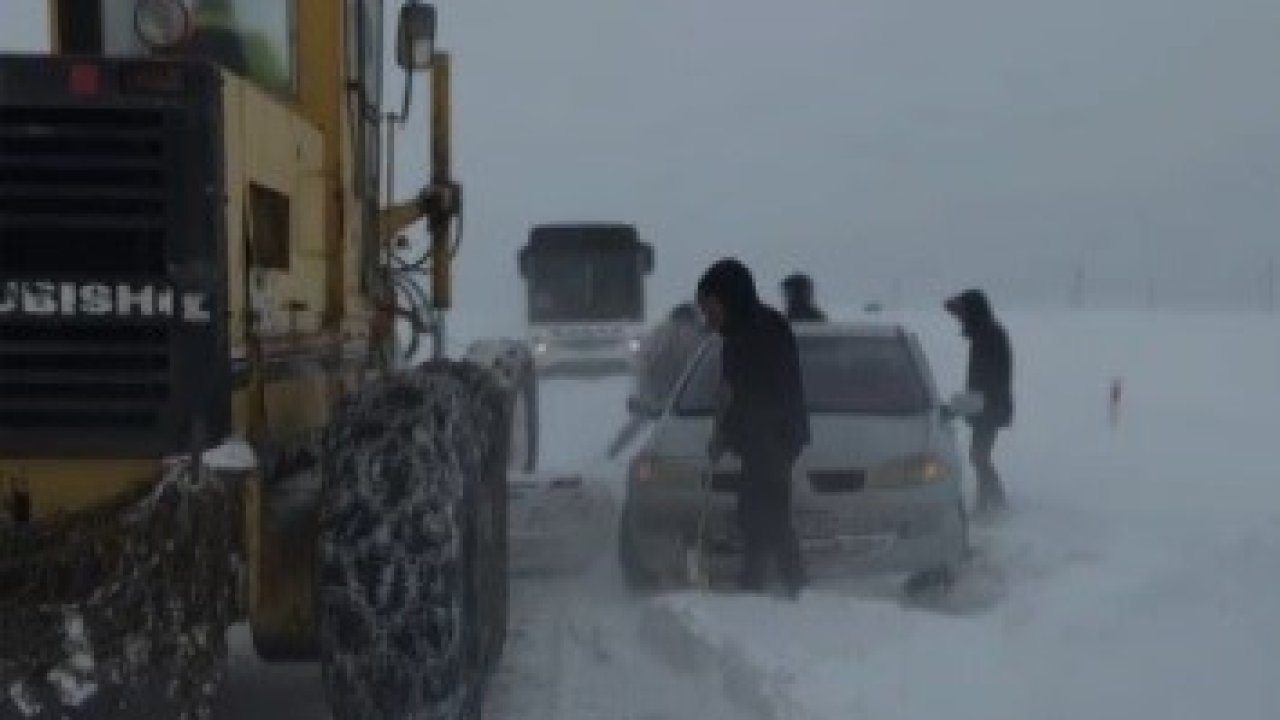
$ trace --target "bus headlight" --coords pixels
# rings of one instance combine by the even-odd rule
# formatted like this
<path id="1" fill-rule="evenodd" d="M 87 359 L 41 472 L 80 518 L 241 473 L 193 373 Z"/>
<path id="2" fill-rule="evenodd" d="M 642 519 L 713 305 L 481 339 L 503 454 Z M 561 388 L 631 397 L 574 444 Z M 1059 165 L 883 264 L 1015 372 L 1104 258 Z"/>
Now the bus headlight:
<path id="1" fill-rule="evenodd" d="M 134 12 L 135 31 L 142 42 L 151 50 L 167 50 L 175 48 L 185 40 L 190 30 L 190 15 L 185 5 L 178 0 L 137 0 Z"/>

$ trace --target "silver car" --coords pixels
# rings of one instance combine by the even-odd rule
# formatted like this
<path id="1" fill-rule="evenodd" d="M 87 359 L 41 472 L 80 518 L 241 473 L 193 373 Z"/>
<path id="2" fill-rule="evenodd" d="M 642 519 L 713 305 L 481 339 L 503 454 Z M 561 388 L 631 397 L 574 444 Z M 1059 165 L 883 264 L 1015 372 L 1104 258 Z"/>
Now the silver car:
<path id="1" fill-rule="evenodd" d="M 967 529 L 960 487 L 962 474 L 950 407 L 941 402 L 918 338 L 897 324 L 796 324 L 795 329 L 813 438 L 793 468 L 793 520 L 812 571 L 904 571 L 918 574 L 952 570 L 965 556 Z M 695 359 L 668 407 L 647 409 L 656 417 L 653 433 L 631 463 L 619 532 L 619 555 L 629 582 L 641 588 L 685 578 L 687 552 L 703 527 L 700 546 L 715 565 L 732 561 L 741 549 L 735 520 L 735 488 L 740 478 L 736 459 L 729 455 L 712 472 L 706 453 L 720 368 L 719 340 L 710 340 Z"/>

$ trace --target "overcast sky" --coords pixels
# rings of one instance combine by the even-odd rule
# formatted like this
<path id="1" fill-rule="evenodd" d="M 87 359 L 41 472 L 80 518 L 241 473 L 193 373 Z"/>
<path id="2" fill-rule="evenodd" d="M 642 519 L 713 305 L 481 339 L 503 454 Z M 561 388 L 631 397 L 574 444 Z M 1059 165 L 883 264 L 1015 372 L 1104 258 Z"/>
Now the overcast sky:
<path id="1" fill-rule="evenodd" d="M 495 308 L 521 307 L 514 256 L 531 223 L 554 220 L 595 219 L 634 221 L 657 248 L 655 308 L 688 291 L 707 261 L 735 253 L 754 267 L 770 299 L 777 279 L 794 268 L 811 271 L 829 302 L 843 304 L 900 293 L 906 302 L 927 303 L 960 286 L 985 285 L 1003 305 L 1064 302 L 1077 267 L 1083 268 L 1087 298 L 1096 303 L 1145 303 L 1153 282 L 1159 302 L 1260 303 L 1268 259 L 1280 257 L 1280 5 L 1276 0 L 797 0 L 441 0 L 441 42 L 454 52 L 458 171 L 468 190 L 467 240 L 460 266 L 460 302 Z M 0 47 L 43 42 L 42 0 L 5 0 Z M 389 99 L 398 102 L 398 77 L 391 77 Z"/>

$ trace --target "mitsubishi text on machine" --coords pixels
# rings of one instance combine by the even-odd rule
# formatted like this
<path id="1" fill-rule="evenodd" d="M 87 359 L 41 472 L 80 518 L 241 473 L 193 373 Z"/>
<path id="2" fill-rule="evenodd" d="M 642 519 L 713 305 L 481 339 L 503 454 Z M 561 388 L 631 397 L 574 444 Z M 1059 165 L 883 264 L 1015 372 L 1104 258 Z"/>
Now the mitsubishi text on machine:
<path id="1" fill-rule="evenodd" d="M 209 293 L 198 291 L 178 291 L 170 285 L 162 283 L 127 283 L 47 281 L 0 281 L 0 317 L 38 317 L 176 318 L 185 323 L 204 324 L 211 320 Z"/>

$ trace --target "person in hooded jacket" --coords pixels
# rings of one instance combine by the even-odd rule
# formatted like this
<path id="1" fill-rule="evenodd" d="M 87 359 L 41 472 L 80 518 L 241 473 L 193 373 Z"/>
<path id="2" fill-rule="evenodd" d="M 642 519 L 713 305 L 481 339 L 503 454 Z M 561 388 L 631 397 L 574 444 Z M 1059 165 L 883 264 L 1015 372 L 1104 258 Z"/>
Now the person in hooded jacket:
<path id="1" fill-rule="evenodd" d="M 998 431 L 1011 425 L 1013 416 L 1012 378 L 1013 362 L 1011 347 L 1005 330 L 995 317 L 985 293 L 978 289 L 969 289 L 947 300 L 944 306 L 961 323 L 963 335 L 969 340 L 970 348 L 967 372 L 967 389 L 981 393 L 984 401 L 982 412 L 967 419 L 972 428 L 971 459 L 978 479 L 977 512 L 982 515 L 1002 511 L 1007 507 L 1005 490 L 992 460 L 992 453 Z"/>
<path id="2" fill-rule="evenodd" d="M 708 327 L 722 335 L 722 401 L 709 451 L 713 464 L 725 450 L 740 457 L 742 471 L 738 499 L 738 520 L 745 549 L 739 586 L 748 591 L 764 590 L 768 560 L 774 559 L 788 596 L 795 598 L 805 582 L 805 571 L 791 516 L 791 473 L 794 462 L 810 438 L 809 419 L 805 405 L 797 344 L 788 321 L 778 312 L 760 302 L 750 271 L 737 259 L 724 259 L 711 266 L 697 284 L 697 299 Z"/>
<path id="3" fill-rule="evenodd" d="M 784 299 L 785 315 L 790 321 L 813 322 L 823 322 L 827 320 L 826 314 L 816 305 L 814 286 L 811 277 L 803 273 L 794 273 L 782 280 L 781 287 Z"/>

